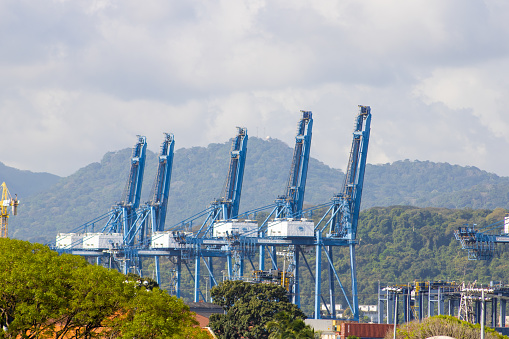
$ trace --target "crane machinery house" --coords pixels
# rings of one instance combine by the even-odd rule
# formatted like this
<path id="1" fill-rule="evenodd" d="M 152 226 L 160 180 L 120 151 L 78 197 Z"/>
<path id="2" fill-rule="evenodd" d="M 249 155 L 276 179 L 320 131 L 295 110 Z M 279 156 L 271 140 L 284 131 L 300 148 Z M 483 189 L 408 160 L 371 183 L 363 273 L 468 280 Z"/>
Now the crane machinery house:
<path id="1" fill-rule="evenodd" d="M 192 235 L 192 232 L 183 232 L 161 231 L 153 232 L 151 239 L 151 248 L 173 248 L 192 247 L 192 244 L 186 244 L 186 237 Z"/>
<path id="2" fill-rule="evenodd" d="M 83 234 L 81 233 L 58 233 L 56 239 L 56 248 L 61 249 L 82 249 L 83 247 Z"/>
<path id="3" fill-rule="evenodd" d="M 304 218 L 299 220 L 295 220 L 291 218 L 286 219 L 276 219 L 268 224 L 267 231 L 267 235 L 273 237 L 314 237 L 314 223 Z"/>
<path id="4" fill-rule="evenodd" d="M 253 220 L 248 220 L 242 221 L 235 219 L 227 221 L 218 221 L 214 226 L 213 233 L 213 237 L 221 238 L 225 238 L 229 236 L 234 236 L 238 235 L 248 237 L 258 237 L 258 223 Z"/>
<path id="5" fill-rule="evenodd" d="M 120 233 L 86 233 L 83 237 L 83 249 L 106 249 L 119 248 L 123 243 L 123 235 Z"/>

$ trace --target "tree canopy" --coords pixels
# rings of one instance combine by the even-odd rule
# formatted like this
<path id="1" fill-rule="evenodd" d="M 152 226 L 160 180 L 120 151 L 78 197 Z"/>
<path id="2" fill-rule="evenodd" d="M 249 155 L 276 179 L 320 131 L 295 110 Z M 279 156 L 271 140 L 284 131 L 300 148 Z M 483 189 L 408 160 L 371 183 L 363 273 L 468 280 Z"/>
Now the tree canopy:
<path id="1" fill-rule="evenodd" d="M 81 257 L 69 255 L 59 255 L 45 246 L 17 240 L 1 238 L 0 243 L 0 321 L 0 338 L 67 338 L 71 336 L 81 338 L 207 338 L 206 334 L 196 327 L 197 323 L 189 309 L 182 301 L 155 287 L 151 289 L 144 284 L 138 284 L 136 279 L 130 279 L 116 271 L 89 264 Z"/>
<path id="2" fill-rule="evenodd" d="M 225 310 L 225 314 L 213 314 L 210 318 L 210 326 L 218 337 L 223 338 L 268 338 L 269 332 L 266 327 L 267 323 L 273 320 L 278 313 L 284 312 L 293 319 L 305 319 L 304 313 L 295 305 L 290 302 L 287 295 L 287 291 L 282 287 L 278 285 L 268 284 L 253 284 L 241 281 L 225 281 L 216 286 L 211 289 L 211 295 L 215 304 L 220 305 Z"/>
<path id="3" fill-rule="evenodd" d="M 463 321 L 451 316 L 440 315 L 424 319 L 421 322 L 415 321 L 401 325 L 396 331 L 396 339 L 424 339 L 432 337 L 445 336 L 454 338 L 471 339 L 476 339 L 480 338 L 481 324 L 473 324 Z M 485 327 L 485 339 L 507 339 L 508 337 L 500 334 L 491 328 Z M 394 332 L 391 330 L 386 334 L 385 339 L 391 339 L 394 337 Z"/>

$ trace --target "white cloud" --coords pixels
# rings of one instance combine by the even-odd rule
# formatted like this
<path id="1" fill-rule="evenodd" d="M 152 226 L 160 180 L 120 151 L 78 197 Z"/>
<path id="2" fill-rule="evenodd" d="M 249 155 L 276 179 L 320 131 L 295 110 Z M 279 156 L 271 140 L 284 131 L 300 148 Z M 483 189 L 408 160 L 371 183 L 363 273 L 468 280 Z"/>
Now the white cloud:
<path id="1" fill-rule="evenodd" d="M 348 159 L 353 121 L 358 104 L 372 105 L 373 118 L 369 162 L 380 163 L 408 158 L 472 165 L 509 176 L 509 164 L 499 155 L 509 144 L 506 131 L 509 123 L 505 115 L 508 69 L 509 4 L 500 0 L 449 1 L 421 0 L 408 2 L 368 0 L 360 1 L 255 0 L 233 1 L 153 1 L 146 3 L 132 0 L 30 1 L 8 0 L 0 3 L 0 36 L 4 50 L 0 57 L 0 115 L 6 138 L 17 142 L 3 150 L 1 162 L 22 168 L 65 175 L 90 162 L 99 160 L 106 151 L 131 147 L 136 134 L 147 134 L 150 149 L 157 150 L 163 132 L 174 132 L 177 147 L 203 146 L 211 142 L 224 142 L 234 135 L 236 126 L 246 126 L 251 136 L 268 134 L 293 145 L 295 129 L 301 109 L 312 110 L 315 117 L 312 154 L 331 166 L 344 168 Z"/>

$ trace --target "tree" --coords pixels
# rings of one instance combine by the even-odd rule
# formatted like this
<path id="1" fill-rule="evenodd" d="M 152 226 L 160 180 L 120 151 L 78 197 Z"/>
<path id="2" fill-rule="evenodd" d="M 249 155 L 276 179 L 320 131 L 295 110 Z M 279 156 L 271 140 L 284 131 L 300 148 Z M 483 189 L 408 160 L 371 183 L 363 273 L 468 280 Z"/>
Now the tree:
<path id="1" fill-rule="evenodd" d="M 206 332 L 202 332 L 188 307 L 180 300 L 155 287 L 149 280 L 146 284 L 136 276 L 128 277 L 116 271 L 99 266 L 88 264 L 82 257 L 70 255 L 59 255 L 45 246 L 12 239 L 0 239 L 0 338 L 83 338 L 207 338 Z"/>
<path id="2" fill-rule="evenodd" d="M 401 339 L 405 338 L 412 339 L 423 339 L 433 337 L 443 336 L 466 339 L 478 339 L 480 336 L 480 332 L 481 328 L 480 324 L 473 324 L 463 321 L 451 316 L 440 315 L 428 318 L 421 321 L 414 321 L 401 325 L 396 331 L 396 338 Z M 501 339 L 508 337 L 500 334 L 491 328 L 485 327 L 485 339 Z M 388 339 L 394 337 L 394 333 L 391 329 L 384 338 Z"/>
<path id="3" fill-rule="evenodd" d="M 315 338 L 315 334 L 313 329 L 305 323 L 302 319 L 294 317 L 286 312 L 281 312 L 276 315 L 274 320 L 268 322 L 265 327 L 269 333 L 268 339 L 281 339 L 285 338 L 292 339 L 311 339 Z"/>
<path id="4" fill-rule="evenodd" d="M 111 327 L 118 329 L 119 338 L 123 338 L 154 339 L 177 338 L 202 339 L 209 338 L 208 334 L 204 332 L 198 327 L 196 327 L 197 323 L 189 309 L 182 300 L 170 295 L 164 291 L 157 288 L 150 290 L 142 287 L 137 289 L 136 294 L 128 303 L 125 313 L 120 317 L 116 318 Z"/>
<path id="5" fill-rule="evenodd" d="M 293 319 L 305 319 L 304 313 L 295 305 L 290 303 L 285 289 L 279 285 L 267 284 L 255 284 L 239 281 L 226 281 L 211 288 L 211 295 L 215 304 L 222 306 L 226 314 L 213 314 L 210 318 L 210 326 L 219 337 L 224 338 L 268 338 L 269 334 L 265 326 L 270 321 L 280 312 L 285 312 Z"/>

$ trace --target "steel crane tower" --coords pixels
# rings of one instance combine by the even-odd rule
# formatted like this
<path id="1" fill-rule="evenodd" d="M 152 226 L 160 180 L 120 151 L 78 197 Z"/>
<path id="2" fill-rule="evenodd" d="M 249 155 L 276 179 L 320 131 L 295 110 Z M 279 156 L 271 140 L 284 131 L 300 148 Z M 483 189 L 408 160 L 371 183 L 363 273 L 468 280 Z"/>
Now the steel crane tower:
<path id="1" fill-rule="evenodd" d="M 151 214 L 151 218 L 152 232 L 163 231 L 164 229 L 171 179 L 174 153 L 174 138 L 173 134 L 165 133 L 165 138 L 161 146 L 158 158 L 158 168 L 152 191 L 151 197 L 152 197 L 148 204 L 150 206 Z"/>
<path id="2" fill-rule="evenodd" d="M 140 204 L 146 154 L 146 137 L 142 136 L 138 136 L 138 141 L 133 148 L 132 153 L 130 171 L 126 185 L 122 195 L 122 200 L 112 208 L 113 213 L 109 220 L 101 232 L 122 233 L 124 236 L 124 245 L 131 246 L 134 244 L 134 238 L 129 236 L 132 231 L 132 227 L 136 219 L 136 211 Z"/>
<path id="3" fill-rule="evenodd" d="M 334 195 L 331 201 L 330 207 L 315 227 L 316 237 L 316 267 L 315 290 L 315 318 L 320 319 L 321 289 L 321 256 L 323 248 L 328 262 L 330 304 L 332 310 L 328 312 L 335 318 L 335 306 L 334 279 L 337 281 L 352 312 L 355 321 L 359 321 L 355 251 L 357 228 L 359 216 L 370 132 L 371 113 L 370 106 L 359 106 L 359 112 L 355 119 L 352 144 L 345 177 L 341 193 Z M 333 246 L 348 246 L 350 250 L 350 267 L 352 291 L 352 296 L 349 298 L 333 265 Z"/>
<path id="4" fill-rule="evenodd" d="M 141 244 L 145 243 L 145 237 L 148 233 L 152 234 L 152 240 L 157 238 L 159 232 L 163 232 L 165 224 L 171 179 L 174 154 L 174 135 L 169 133 L 164 133 L 165 137 L 163 142 L 160 148 L 160 152 L 158 156 L 158 167 L 152 190 L 150 196 L 152 197 L 148 203 L 137 211 L 137 223 L 142 227 L 136 227 L 139 233 L 139 239 Z M 155 255 L 155 267 L 157 284 L 160 284 L 159 256 Z M 147 229 L 147 219 L 149 219 L 151 227 Z"/>
<path id="5" fill-rule="evenodd" d="M 302 209 L 303 205 L 309 159 L 311 143 L 313 119 L 311 111 L 301 111 L 302 117 L 299 121 L 297 129 L 296 141 L 286 189 L 286 194 L 278 197 L 275 202 L 276 204 L 275 218 L 295 218 L 297 219 L 302 217 Z"/>
<path id="6" fill-rule="evenodd" d="M 140 203 L 147 145 L 145 136 L 137 136 L 138 140 L 132 151 L 129 176 L 122 197 L 122 201 L 112 207 L 109 212 L 81 226 L 73 231 L 78 233 L 58 233 L 55 247 L 60 253 L 67 252 L 96 258 L 98 265 L 107 251 L 114 252 L 122 257 L 123 265 L 122 270 L 126 275 L 132 266 L 141 270 L 141 262 L 136 257 L 136 253 L 133 249 L 137 234 L 142 242 L 145 235 L 139 231 L 139 214 L 137 213 Z M 100 222 L 106 218 L 106 223 L 98 233 L 94 233 L 95 224 Z"/>
<path id="7" fill-rule="evenodd" d="M 311 144 L 313 120 L 311 111 L 307 111 L 301 110 L 302 116 L 298 123 L 293 156 L 285 194 L 277 197 L 275 201 L 275 207 L 260 227 L 259 234 L 261 238 L 268 237 L 292 237 L 313 236 L 313 227 L 312 222 L 302 219 L 302 212 L 309 160 Z M 288 247 L 288 250 L 284 252 L 285 260 L 289 260 L 289 264 L 282 273 L 282 280 L 292 294 L 294 303 L 300 306 L 299 277 L 299 245 L 295 244 Z M 265 245 L 259 245 L 259 269 L 262 273 L 265 269 Z M 272 262 L 272 269 L 277 270 L 276 246 L 270 246 L 269 256 Z M 306 228 L 310 230 L 309 234 L 303 233 L 297 230 Z M 290 276 L 293 280 L 293 284 L 288 283 Z M 273 221 L 267 222 L 272 215 L 274 217 Z"/>
<path id="8" fill-rule="evenodd" d="M 199 300 L 199 290 L 200 266 L 201 258 L 207 257 L 201 249 L 204 239 L 219 238 L 231 239 L 236 238 L 241 234 L 257 228 L 255 223 L 243 222 L 239 222 L 238 217 L 247 149 L 248 136 L 246 128 L 237 127 L 237 135 L 232 141 L 229 167 L 226 181 L 223 189 L 221 198 L 214 200 L 210 205 L 208 214 L 201 227 L 194 236 L 192 240 L 195 247 L 195 262 L 194 297 L 195 302 Z M 227 250 L 228 274 L 229 278 L 242 276 L 243 272 L 243 254 L 239 249 L 235 248 L 231 242 L 227 242 Z M 210 287 L 214 286 L 216 282 L 213 276 L 213 257 L 208 255 L 208 263 L 206 262 L 206 267 L 209 272 Z M 236 261 L 234 264 L 232 256 L 235 256 Z"/>

